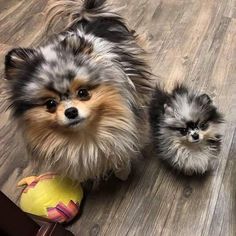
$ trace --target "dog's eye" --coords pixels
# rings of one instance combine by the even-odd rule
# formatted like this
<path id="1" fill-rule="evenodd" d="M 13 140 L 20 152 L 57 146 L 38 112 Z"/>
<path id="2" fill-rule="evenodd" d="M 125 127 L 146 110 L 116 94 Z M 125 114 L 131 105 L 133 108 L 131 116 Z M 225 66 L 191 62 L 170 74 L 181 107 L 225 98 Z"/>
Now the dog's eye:
<path id="1" fill-rule="evenodd" d="M 204 123 L 200 124 L 200 129 L 204 131 L 205 130 L 209 127 L 209 124 L 207 123 Z"/>
<path id="2" fill-rule="evenodd" d="M 179 128 L 179 133 L 180 131 L 181 135 L 186 136 L 188 132 L 187 128 Z"/>
<path id="3" fill-rule="evenodd" d="M 88 90 L 84 88 L 80 89 L 79 89 L 77 94 L 80 100 L 89 100 L 90 99 L 90 95 Z"/>
<path id="4" fill-rule="evenodd" d="M 57 107 L 57 102 L 55 100 L 51 99 L 46 102 L 46 106 L 49 112 L 55 112 Z"/>

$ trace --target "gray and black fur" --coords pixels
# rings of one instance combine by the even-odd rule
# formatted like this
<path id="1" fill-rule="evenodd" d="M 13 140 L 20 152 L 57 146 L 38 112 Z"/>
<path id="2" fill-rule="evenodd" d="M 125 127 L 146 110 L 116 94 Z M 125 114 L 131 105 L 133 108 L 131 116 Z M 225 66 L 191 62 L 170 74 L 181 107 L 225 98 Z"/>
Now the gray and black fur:
<path id="1" fill-rule="evenodd" d="M 223 120 L 222 114 L 218 112 L 217 108 L 213 105 L 212 101 L 208 95 L 204 94 L 199 95 L 188 89 L 182 85 L 177 85 L 170 94 L 159 87 L 156 88 L 150 107 L 150 121 L 152 130 L 153 140 L 157 156 L 166 161 L 176 169 L 188 175 L 195 174 L 202 174 L 213 168 L 214 165 L 220 150 L 221 142 L 221 124 Z"/>

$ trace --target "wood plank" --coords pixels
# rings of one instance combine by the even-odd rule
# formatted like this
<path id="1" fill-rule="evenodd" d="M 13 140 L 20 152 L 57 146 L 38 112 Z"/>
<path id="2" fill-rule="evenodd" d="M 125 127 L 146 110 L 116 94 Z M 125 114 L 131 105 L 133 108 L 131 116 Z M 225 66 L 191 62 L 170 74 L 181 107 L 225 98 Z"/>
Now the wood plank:
<path id="1" fill-rule="evenodd" d="M 229 154 L 229 157 L 227 163 L 222 181 L 221 187 L 219 191 L 219 194 L 213 216 L 212 224 L 210 224 L 209 231 L 204 235 L 225 235 L 226 231 L 228 236 L 234 236 L 236 231 L 235 222 L 236 218 L 234 213 L 236 205 L 235 204 L 235 189 L 236 167 L 236 130 L 234 130 L 233 140 Z M 227 205 L 227 208 L 224 206 Z"/>
<path id="2" fill-rule="evenodd" d="M 22 1 L 16 5 L 4 12 L 2 18 L 0 14 L 1 33 L 0 38 L 0 43 L 10 44 L 20 46 L 28 46 L 37 39 L 38 35 L 40 35 L 43 28 L 43 17 L 42 12 L 45 8 L 48 0 L 37 1 L 33 0 L 26 1 Z M 17 21 L 12 20 L 14 17 Z"/>

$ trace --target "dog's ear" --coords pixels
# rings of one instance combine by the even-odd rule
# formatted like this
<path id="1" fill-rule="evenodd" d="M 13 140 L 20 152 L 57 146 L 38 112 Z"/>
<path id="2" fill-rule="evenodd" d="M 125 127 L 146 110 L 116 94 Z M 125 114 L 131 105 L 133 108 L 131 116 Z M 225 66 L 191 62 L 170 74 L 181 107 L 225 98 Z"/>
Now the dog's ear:
<path id="1" fill-rule="evenodd" d="M 5 57 L 5 77 L 7 80 L 11 80 L 13 79 L 26 68 L 27 64 L 30 64 L 35 57 L 37 53 L 37 51 L 33 49 L 19 48 L 15 48 L 17 49 L 12 49 Z"/>
<path id="2" fill-rule="evenodd" d="M 199 96 L 199 99 L 201 103 L 205 105 L 206 104 L 207 105 L 212 103 L 212 99 L 206 94 L 203 94 Z"/>
<path id="3" fill-rule="evenodd" d="M 81 45 L 81 41 L 80 37 L 74 34 L 73 35 L 69 35 L 65 37 L 63 41 L 62 40 L 61 44 L 65 49 L 69 50 L 73 50 L 73 51 L 77 50 L 80 46 Z"/>
<path id="4" fill-rule="evenodd" d="M 164 114 L 168 115 L 169 116 L 174 116 L 174 111 L 172 107 L 170 107 L 172 106 L 168 104 L 164 104 Z"/>
<path id="5" fill-rule="evenodd" d="M 72 34 L 67 36 L 62 40 L 61 44 L 63 48 L 67 50 L 72 52 L 75 55 L 81 52 L 83 53 L 90 54 L 93 50 L 92 44 L 82 37 L 79 36 L 75 34 Z"/>

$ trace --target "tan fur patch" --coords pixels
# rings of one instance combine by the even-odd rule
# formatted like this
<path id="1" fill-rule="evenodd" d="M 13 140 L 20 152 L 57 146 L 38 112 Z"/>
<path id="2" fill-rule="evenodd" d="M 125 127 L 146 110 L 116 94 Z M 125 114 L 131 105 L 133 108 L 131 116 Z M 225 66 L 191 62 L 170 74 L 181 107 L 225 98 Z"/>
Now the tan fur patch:
<path id="1" fill-rule="evenodd" d="M 57 94 L 52 91 L 51 91 L 47 89 L 40 89 L 42 90 L 38 91 L 37 95 L 40 99 L 44 100 L 45 98 L 45 101 L 50 98 L 53 98 L 57 100 L 58 102 L 59 100 L 59 98 Z"/>
<path id="2" fill-rule="evenodd" d="M 74 93 L 80 88 L 82 87 L 86 87 L 86 83 L 88 82 L 88 78 L 84 77 L 80 77 L 82 76 L 78 77 L 77 77 L 71 82 L 70 89 L 71 92 Z"/>

